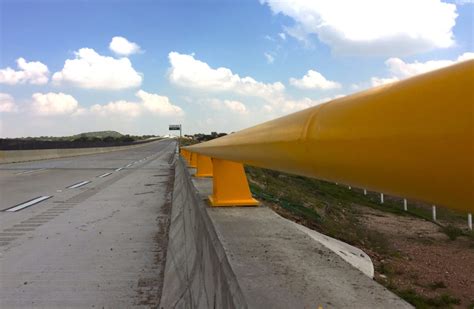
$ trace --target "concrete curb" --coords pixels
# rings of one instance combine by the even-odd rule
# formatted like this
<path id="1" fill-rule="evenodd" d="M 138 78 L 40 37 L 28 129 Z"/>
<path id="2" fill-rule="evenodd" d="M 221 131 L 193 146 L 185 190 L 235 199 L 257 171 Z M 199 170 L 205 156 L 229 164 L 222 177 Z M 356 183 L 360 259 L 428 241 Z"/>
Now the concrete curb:
<path id="1" fill-rule="evenodd" d="M 374 267 L 372 261 L 368 255 L 363 251 L 357 248 L 339 240 L 330 237 L 308 228 L 304 226 L 282 217 L 275 213 L 275 215 L 279 216 L 284 220 L 288 221 L 295 225 L 297 229 L 303 232 L 313 239 L 332 251 L 348 263 L 363 273 L 370 278 L 374 278 Z"/>
<path id="2" fill-rule="evenodd" d="M 164 277 L 164 284 L 159 308 L 248 308 L 234 273 L 231 268 L 223 247 L 218 238 L 213 225 L 207 213 L 204 202 L 199 199 L 198 194 L 192 183 L 191 178 L 183 161 L 180 157 L 176 163 L 171 219 Z"/>

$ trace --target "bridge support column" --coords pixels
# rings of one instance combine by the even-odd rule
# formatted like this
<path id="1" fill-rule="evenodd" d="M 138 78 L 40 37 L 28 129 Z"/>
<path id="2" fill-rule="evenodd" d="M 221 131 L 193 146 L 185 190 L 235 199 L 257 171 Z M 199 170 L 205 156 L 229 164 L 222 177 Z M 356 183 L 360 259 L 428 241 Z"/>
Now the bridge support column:
<path id="1" fill-rule="evenodd" d="M 212 158 L 213 168 L 213 194 L 208 197 L 212 206 L 258 206 L 259 202 L 252 197 L 243 166 L 243 164 L 219 159 Z"/>
<path id="2" fill-rule="evenodd" d="M 185 160 L 189 165 L 190 162 L 190 152 L 186 150 L 182 149 L 181 150 L 181 154 Z"/>
<path id="3" fill-rule="evenodd" d="M 198 154 L 197 155 L 197 170 L 195 175 L 193 176 L 198 177 L 212 177 L 213 175 L 213 165 L 210 157 Z"/>
<path id="4" fill-rule="evenodd" d="M 198 167 L 197 166 L 197 158 L 198 154 L 196 153 L 190 152 L 189 167 L 194 168 Z"/>

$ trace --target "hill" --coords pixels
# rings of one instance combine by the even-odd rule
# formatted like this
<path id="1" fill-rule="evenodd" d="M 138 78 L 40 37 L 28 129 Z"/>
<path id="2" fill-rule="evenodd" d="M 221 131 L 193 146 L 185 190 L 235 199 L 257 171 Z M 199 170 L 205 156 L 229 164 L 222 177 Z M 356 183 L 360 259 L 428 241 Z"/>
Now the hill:
<path id="1" fill-rule="evenodd" d="M 88 132 L 82 133 L 72 136 L 73 138 L 86 137 L 95 137 L 99 138 L 112 137 L 117 138 L 122 136 L 124 135 L 116 131 L 97 131 L 95 132 Z"/>

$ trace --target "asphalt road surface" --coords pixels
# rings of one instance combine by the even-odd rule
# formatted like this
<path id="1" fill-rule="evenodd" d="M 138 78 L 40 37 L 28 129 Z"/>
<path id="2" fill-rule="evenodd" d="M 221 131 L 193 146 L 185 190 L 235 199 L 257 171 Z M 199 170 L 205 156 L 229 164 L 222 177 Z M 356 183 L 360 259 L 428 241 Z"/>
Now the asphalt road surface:
<path id="1" fill-rule="evenodd" d="M 159 303 L 167 241 L 167 229 L 169 222 L 171 192 L 174 177 L 173 164 L 176 142 L 171 140 L 163 140 L 136 148 L 108 153 L 59 159 L 0 165 L 0 308 L 88 308 L 156 307 Z"/>

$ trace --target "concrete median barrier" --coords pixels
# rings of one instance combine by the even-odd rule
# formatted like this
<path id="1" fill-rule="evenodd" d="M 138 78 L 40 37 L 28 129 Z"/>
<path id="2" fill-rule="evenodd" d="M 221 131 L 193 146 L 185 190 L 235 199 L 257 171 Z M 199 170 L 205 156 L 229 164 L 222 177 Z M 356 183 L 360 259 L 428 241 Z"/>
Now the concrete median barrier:
<path id="1" fill-rule="evenodd" d="M 163 289 L 160 308 L 246 308 L 247 304 L 228 261 L 227 257 L 205 208 L 206 206 L 200 198 L 191 181 L 190 176 L 183 162 L 179 159 L 176 166 L 171 220 Z"/>
<path id="2" fill-rule="evenodd" d="M 0 151 L 0 164 L 9 163 L 14 163 L 30 161 L 42 160 L 76 156 L 102 153 L 133 148 L 140 147 L 149 143 L 142 143 L 135 145 L 105 147 L 79 148 L 51 149 L 22 150 L 4 150 Z"/>

